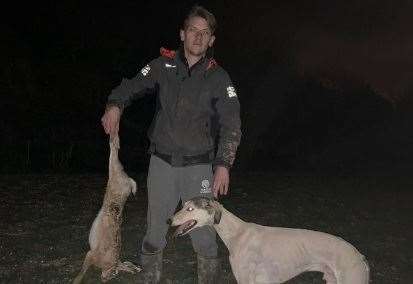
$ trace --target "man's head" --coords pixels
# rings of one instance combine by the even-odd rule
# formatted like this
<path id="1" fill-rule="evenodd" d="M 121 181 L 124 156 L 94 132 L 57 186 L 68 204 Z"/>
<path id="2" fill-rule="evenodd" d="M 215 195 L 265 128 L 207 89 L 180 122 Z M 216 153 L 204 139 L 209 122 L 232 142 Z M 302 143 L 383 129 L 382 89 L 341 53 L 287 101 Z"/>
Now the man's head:
<path id="1" fill-rule="evenodd" d="M 213 46 L 215 39 L 214 33 L 216 28 L 216 23 L 215 16 L 204 8 L 200 6 L 196 6 L 191 9 L 186 18 L 183 26 L 180 32 L 180 38 L 183 43 L 185 52 L 187 56 L 196 57 L 202 57 L 205 55 L 208 48 Z"/>

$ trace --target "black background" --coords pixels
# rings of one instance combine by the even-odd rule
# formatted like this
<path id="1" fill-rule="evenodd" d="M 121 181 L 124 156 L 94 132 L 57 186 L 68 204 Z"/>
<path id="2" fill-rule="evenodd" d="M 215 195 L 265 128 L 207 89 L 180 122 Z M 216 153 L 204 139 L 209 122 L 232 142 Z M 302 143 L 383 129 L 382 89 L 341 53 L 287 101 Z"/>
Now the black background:
<path id="1" fill-rule="evenodd" d="M 412 2 L 407 0 L 393 1 L 245 1 L 70 1 L 65 0 L 7 4 L 2 7 L 3 16 L 1 52 L 0 151 L 1 173 L 42 172 L 105 172 L 107 164 L 107 139 L 100 124 L 107 96 L 123 79 L 132 77 L 150 60 L 158 56 L 160 46 L 175 49 L 179 46 L 179 28 L 189 8 L 196 3 L 203 5 L 217 16 L 218 24 L 215 58 L 229 72 L 236 87 L 242 108 L 243 138 L 234 170 L 309 170 L 343 172 L 366 171 L 408 171 L 413 155 L 411 126 L 413 42 L 410 30 Z M 125 111 L 121 125 L 121 158 L 128 170 L 143 171 L 148 161 L 146 132 L 154 111 L 154 97 L 144 97 Z"/>

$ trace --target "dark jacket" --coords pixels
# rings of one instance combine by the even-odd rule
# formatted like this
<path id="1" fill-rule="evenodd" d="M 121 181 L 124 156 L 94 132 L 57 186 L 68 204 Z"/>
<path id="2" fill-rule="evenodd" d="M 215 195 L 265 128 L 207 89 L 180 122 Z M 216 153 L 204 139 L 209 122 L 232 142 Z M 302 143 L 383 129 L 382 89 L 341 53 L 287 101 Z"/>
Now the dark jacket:
<path id="1" fill-rule="evenodd" d="M 170 163 L 175 166 L 212 162 L 216 165 L 222 165 L 230 168 L 233 164 L 241 136 L 240 107 L 236 93 L 229 76 L 225 70 L 216 64 L 212 58 L 205 57 L 189 68 L 182 49 L 176 52 L 167 50 L 162 48 L 160 56 L 141 69 L 139 73 L 132 79 L 123 79 L 120 85 L 112 91 L 108 99 L 108 105 L 117 105 L 122 108 L 128 106 L 132 100 L 141 97 L 150 90 L 155 90 L 158 96 L 157 105 L 157 111 L 148 134 L 151 144 L 151 151 L 173 157 Z M 218 135 L 218 148 L 215 157 L 215 134 Z"/>

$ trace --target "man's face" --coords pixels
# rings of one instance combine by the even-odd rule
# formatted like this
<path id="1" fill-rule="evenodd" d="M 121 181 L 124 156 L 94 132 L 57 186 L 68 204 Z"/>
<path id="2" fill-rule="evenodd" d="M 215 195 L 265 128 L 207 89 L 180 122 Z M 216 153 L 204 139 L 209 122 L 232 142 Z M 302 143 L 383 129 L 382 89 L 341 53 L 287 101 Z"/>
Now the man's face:
<path id="1" fill-rule="evenodd" d="M 180 31 L 180 37 L 183 42 L 186 54 L 190 56 L 201 57 L 205 55 L 208 48 L 212 46 L 216 37 L 212 33 L 210 29 L 206 20 L 200 17 L 193 17 L 189 19 L 187 27 L 185 29 Z"/>

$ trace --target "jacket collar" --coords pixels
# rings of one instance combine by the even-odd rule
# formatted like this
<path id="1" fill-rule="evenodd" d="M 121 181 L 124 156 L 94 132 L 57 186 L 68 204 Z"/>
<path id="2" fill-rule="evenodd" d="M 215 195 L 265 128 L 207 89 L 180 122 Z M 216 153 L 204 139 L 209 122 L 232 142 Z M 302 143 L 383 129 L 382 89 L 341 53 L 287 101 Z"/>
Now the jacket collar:
<path id="1" fill-rule="evenodd" d="M 177 57 L 176 57 L 187 69 L 189 74 L 194 73 L 192 72 L 197 72 L 201 71 L 202 72 L 207 70 L 209 66 L 210 61 L 213 60 L 213 48 L 209 47 L 207 51 L 205 56 L 200 59 L 194 65 L 189 68 L 189 65 L 187 60 L 185 56 L 184 48 L 182 42 L 177 52 Z"/>

